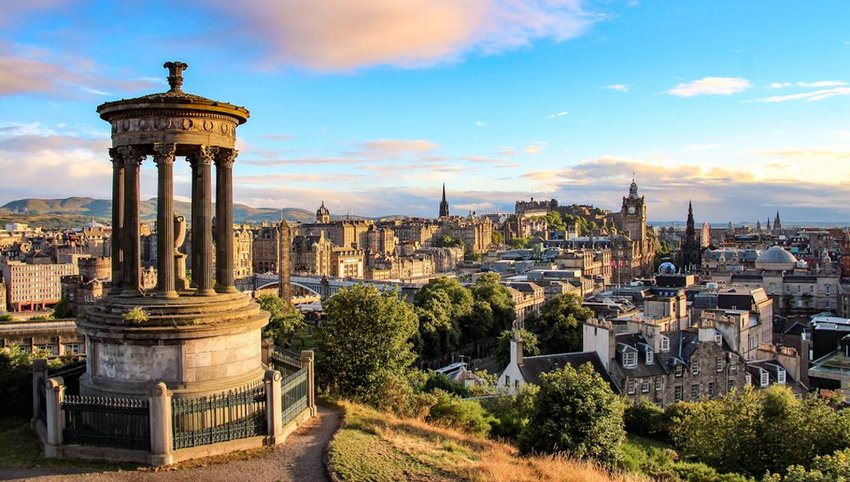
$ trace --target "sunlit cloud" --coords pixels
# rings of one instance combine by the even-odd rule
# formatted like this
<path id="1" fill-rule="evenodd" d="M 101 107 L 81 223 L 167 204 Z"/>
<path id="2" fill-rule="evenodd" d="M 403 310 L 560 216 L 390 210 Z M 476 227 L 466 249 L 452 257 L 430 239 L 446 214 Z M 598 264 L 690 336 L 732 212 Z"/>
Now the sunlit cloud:
<path id="1" fill-rule="evenodd" d="M 612 90 L 622 92 L 627 92 L 630 90 L 628 85 L 622 84 L 612 84 L 604 87 L 603 88 L 608 90 Z"/>
<path id="2" fill-rule="evenodd" d="M 802 87 L 817 88 L 821 88 L 842 86 L 846 85 L 846 82 L 838 81 L 817 81 L 813 82 L 797 82 L 797 85 Z"/>
<path id="3" fill-rule="evenodd" d="M 238 3 L 222 0 L 215 0 L 211 4 L 239 23 L 233 34 L 245 37 L 262 50 L 263 62 L 269 66 L 294 65 L 322 71 L 348 70 L 375 65 L 390 65 L 400 67 L 422 67 L 458 60 L 471 53 L 492 54 L 521 47 L 540 39 L 563 41 L 582 35 L 600 17 L 584 10 L 581 0 L 373 0 L 328 0 L 317 2 L 294 0 L 262 0 Z"/>
<path id="4" fill-rule="evenodd" d="M 546 142 L 532 142 L 527 145 L 523 150 L 526 154 L 537 155 L 542 153 L 546 146 Z"/>
<path id="5" fill-rule="evenodd" d="M 780 89 L 789 87 L 794 84 L 790 82 L 773 82 L 768 85 L 769 90 L 770 89 Z"/>
<path id="6" fill-rule="evenodd" d="M 551 114 L 550 114 L 546 116 L 546 119 L 554 119 L 566 116 L 568 115 L 568 111 L 563 111 Z"/>
<path id="7" fill-rule="evenodd" d="M 699 95 L 729 95 L 739 93 L 747 89 L 751 86 L 750 82 L 746 79 L 734 77 L 706 77 L 701 79 L 689 82 L 681 83 L 666 92 L 669 94 L 680 97 L 691 97 Z"/>

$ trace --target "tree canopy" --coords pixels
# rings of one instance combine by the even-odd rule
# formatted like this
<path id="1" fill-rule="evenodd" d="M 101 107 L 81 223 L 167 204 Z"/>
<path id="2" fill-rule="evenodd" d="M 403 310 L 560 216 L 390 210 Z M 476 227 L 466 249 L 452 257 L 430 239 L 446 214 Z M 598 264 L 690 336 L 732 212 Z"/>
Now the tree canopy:
<path id="1" fill-rule="evenodd" d="M 561 353 L 582 350 L 582 329 L 584 323 L 593 316 L 593 311 L 583 306 L 581 298 L 574 294 L 569 293 L 560 295 L 544 304 L 539 314 L 529 318 L 526 324 L 530 330 L 536 334 L 539 340 L 540 350 L 544 353 Z"/>
<path id="2" fill-rule="evenodd" d="M 264 336 L 272 338 L 277 345 L 284 345 L 287 340 L 295 333 L 297 329 L 303 325 L 304 318 L 302 313 L 291 304 L 284 299 L 272 294 L 264 294 L 257 298 L 261 308 L 269 312 L 271 316 L 268 324 L 264 329 Z"/>
<path id="3" fill-rule="evenodd" d="M 499 367 L 506 367 L 510 361 L 510 343 L 513 336 L 513 330 L 505 330 L 499 335 L 495 356 Z M 520 329 L 520 338 L 523 344 L 523 352 L 524 356 L 534 356 L 540 354 L 537 336 L 533 333 L 525 329 Z"/>
<path id="4" fill-rule="evenodd" d="M 753 476 L 761 476 L 767 471 L 783 473 L 789 465 L 807 466 L 819 455 L 827 455 L 850 446 L 850 412 L 833 410 L 823 398 L 813 393 L 798 400 L 789 388 L 781 385 L 771 385 L 768 389 L 759 391 L 747 388 L 740 392 L 734 392 L 718 400 L 684 403 L 673 418 L 671 436 L 683 455 L 705 463 L 725 472 L 738 471 Z"/>
<path id="5" fill-rule="evenodd" d="M 484 273 L 479 278 L 470 288 L 474 300 L 473 311 L 473 320 L 466 324 L 464 338 L 472 340 L 476 340 L 485 337 L 496 337 L 504 330 L 512 327 L 513 322 L 516 318 L 515 305 L 508 289 L 501 284 L 501 276 L 496 273 Z"/>
<path id="6" fill-rule="evenodd" d="M 558 371 L 541 374 L 539 389 L 530 419 L 520 436 L 520 449 L 525 453 L 565 453 L 578 458 L 594 460 L 608 467 L 614 467 L 622 458 L 621 446 L 625 438 L 623 423 L 623 403 L 591 365 L 587 363 L 576 369 L 569 365 Z"/>
<path id="7" fill-rule="evenodd" d="M 317 371 L 320 385 L 340 396 L 349 397 L 369 403 L 378 404 L 384 387 L 394 384 L 399 377 L 404 377 L 415 358 L 410 340 L 417 331 L 418 320 L 416 315 L 408 304 L 398 299 L 397 291 L 380 293 L 374 286 L 357 285 L 349 288 L 344 288 L 324 302 L 327 318 L 317 331 Z"/>

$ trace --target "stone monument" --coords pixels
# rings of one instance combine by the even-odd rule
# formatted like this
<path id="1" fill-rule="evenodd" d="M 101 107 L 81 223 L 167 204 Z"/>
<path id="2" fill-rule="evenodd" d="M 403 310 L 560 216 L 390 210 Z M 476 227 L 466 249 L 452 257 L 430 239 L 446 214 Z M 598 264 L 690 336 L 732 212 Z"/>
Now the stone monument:
<path id="1" fill-rule="evenodd" d="M 169 91 L 130 99 L 104 103 L 97 108 L 101 118 L 112 125 L 112 147 L 109 151 L 113 166 L 112 201 L 112 285 L 107 296 L 77 320 L 79 330 L 85 335 L 88 356 L 86 373 L 80 380 L 81 395 L 147 398 L 152 387 L 162 380 L 176 397 L 204 396 L 264 379 L 264 368 L 261 362 L 261 330 L 268 322 L 269 314 L 235 288 L 233 272 L 232 168 L 237 154 L 235 144 L 237 127 L 246 122 L 250 114 L 245 108 L 182 92 L 183 76 L 188 64 L 167 61 Z M 150 156 L 156 165 L 158 177 L 157 208 L 157 287 L 149 294 L 141 289 L 139 186 L 140 168 Z M 173 213 L 173 163 L 182 156 L 191 165 L 191 286 L 187 286 L 182 265 L 185 255 L 174 248 L 185 234 L 185 223 Z M 212 221 L 212 169 L 215 165 L 215 232 Z M 213 271 L 213 248 L 218 262 Z"/>

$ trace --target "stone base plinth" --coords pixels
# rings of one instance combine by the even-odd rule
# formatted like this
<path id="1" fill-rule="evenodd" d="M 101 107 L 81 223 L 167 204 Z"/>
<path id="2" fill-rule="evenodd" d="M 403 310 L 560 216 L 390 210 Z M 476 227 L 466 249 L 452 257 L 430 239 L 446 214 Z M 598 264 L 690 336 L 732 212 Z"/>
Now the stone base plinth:
<path id="1" fill-rule="evenodd" d="M 209 296 L 183 296 L 171 299 L 144 296 L 132 297 L 110 297 L 89 310 L 83 318 L 77 320 L 79 330 L 86 336 L 88 371 L 80 380 L 81 395 L 147 398 L 151 387 L 161 381 L 178 397 L 194 397 L 218 393 L 263 379 L 264 370 L 261 358 L 261 330 L 268 322 L 269 314 L 259 309 L 259 305 L 240 292 Z M 134 322 L 124 320 L 124 313 L 135 307 L 141 307 L 147 314 L 147 320 Z"/>

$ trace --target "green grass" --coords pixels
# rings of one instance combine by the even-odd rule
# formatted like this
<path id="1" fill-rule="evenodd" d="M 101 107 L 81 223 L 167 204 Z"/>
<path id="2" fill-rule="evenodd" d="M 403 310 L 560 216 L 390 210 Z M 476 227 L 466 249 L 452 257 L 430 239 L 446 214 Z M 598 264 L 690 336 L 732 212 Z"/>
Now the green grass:
<path id="1" fill-rule="evenodd" d="M 121 469 L 126 470 L 134 470 L 138 466 L 131 464 L 118 464 L 66 459 L 47 459 L 42 457 L 40 445 L 36 434 L 30 428 L 28 419 L 20 418 L 0 417 L 0 468 L 17 468 L 21 469 L 32 468 L 91 467 L 100 471 Z"/>

